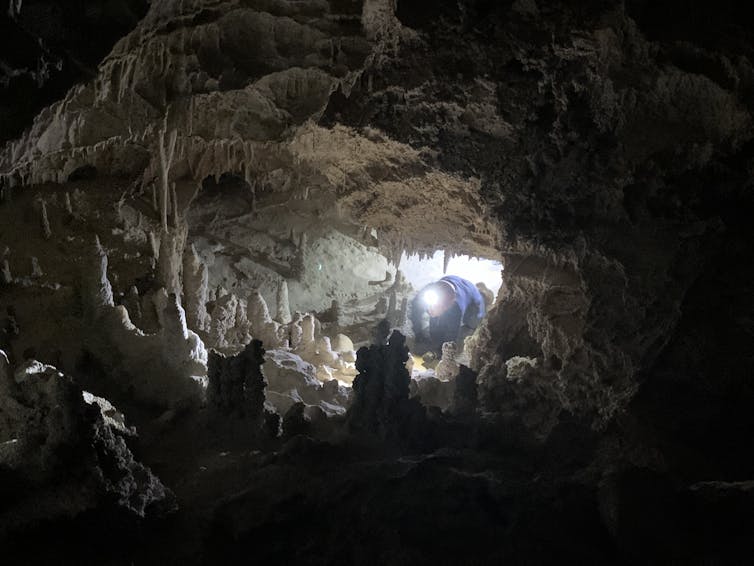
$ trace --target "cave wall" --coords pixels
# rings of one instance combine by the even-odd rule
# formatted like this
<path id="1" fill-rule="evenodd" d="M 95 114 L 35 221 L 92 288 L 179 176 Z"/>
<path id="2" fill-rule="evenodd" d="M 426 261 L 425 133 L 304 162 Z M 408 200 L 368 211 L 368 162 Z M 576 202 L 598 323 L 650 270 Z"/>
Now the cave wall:
<path id="1" fill-rule="evenodd" d="M 439 247 L 491 257 L 500 254 L 506 266 L 503 297 L 478 336 L 475 361 L 485 411 L 524 416 L 528 425 L 546 436 L 564 410 L 584 417 L 600 427 L 625 409 L 671 340 L 683 314 L 695 308 L 689 291 L 732 241 L 735 208 L 750 209 L 752 70 L 745 41 L 736 32 L 715 43 L 686 20 L 665 35 L 640 2 L 591 2 L 542 4 L 534 2 L 337 2 L 232 2 L 221 7 L 208 1 L 154 3 L 135 31 L 122 39 L 99 67 L 96 78 L 72 89 L 62 101 L 41 112 L 27 132 L 0 150 L 2 183 L 7 187 L 48 181 L 63 182 L 83 167 L 136 179 L 136 196 L 147 201 L 160 182 L 160 145 L 175 135 L 175 159 L 168 173 L 185 210 L 207 176 L 235 173 L 272 191 L 297 189 L 305 199 L 313 188 L 333 194 L 341 215 L 376 230 L 386 255 L 396 259 L 402 251 L 433 251 Z M 513 357 L 527 358 L 525 376 L 509 371 Z"/>
<path id="2" fill-rule="evenodd" d="M 34 562 L 248 562 L 250 556 L 303 563 L 679 563 L 742 564 L 751 557 L 753 458 L 747 449 L 754 429 L 752 256 L 753 98 L 751 7 L 737 2 L 406 0 L 402 1 L 167 0 L 156 2 L 84 82 L 73 72 L 62 100 L 39 112 L 0 148 L 0 336 L 13 346 L 0 356 L 0 533 L 6 554 Z M 394 263 L 405 251 L 461 253 L 501 258 L 505 267 L 498 303 L 468 345 L 474 370 L 463 369 L 454 387 L 437 388 L 452 410 L 421 407 L 409 383 L 404 338 L 381 326 L 358 356 L 346 348 L 358 367 L 355 408 L 347 412 L 348 392 L 294 353 L 278 349 L 264 359 L 256 341 L 242 355 L 207 353 L 200 328 L 208 276 L 190 248 L 180 249 L 186 236 L 249 238 L 259 261 L 290 269 L 300 237 L 275 221 L 301 211 L 294 225 L 312 234 L 335 228 Z M 301 355 L 337 357 L 310 317 L 296 329 L 279 324 L 254 292 L 242 302 L 229 296 L 218 306 L 219 333 L 248 344 L 252 334 L 270 344 L 297 329 Z M 244 197 L 219 185 L 208 207 L 203 183 L 235 175 Z M 48 2 L 11 2 L 12 17 L 35 14 Z M 160 284 L 180 293 L 180 264 L 189 300 L 182 307 Z M 129 421 L 111 403 L 80 390 L 83 383 L 105 390 Z M 281 414 L 263 408 L 262 389 Z M 162 227 L 160 205 L 172 201 Z M 160 153 L 175 153 L 167 169 Z"/>
<path id="3" fill-rule="evenodd" d="M 740 41 L 729 49 L 693 43 L 694 37 L 650 37 L 637 25 L 635 5 L 616 2 L 538 3 L 399 3 L 397 19 L 419 32 L 399 47 L 397 55 L 380 58 L 348 97 L 333 97 L 323 122 L 377 127 L 412 147 L 432 147 L 443 170 L 481 178 L 480 193 L 502 229 L 499 241 L 506 267 L 504 299 L 490 317 L 479 368 L 489 410 L 521 411 L 519 395 L 502 393 L 512 385 L 501 368 L 514 354 L 539 358 L 537 368 L 518 391 L 531 398 L 532 421 L 546 430 L 561 406 L 575 413 L 588 413 L 602 422 L 624 408 L 674 333 L 682 312 L 698 308 L 686 294 L 704 272 L 718 268 L 717 256 L 731 244 L 735 223 L 719 210 L 750 206 L 750 176 L 733 170 L 751 168 L 752 68 Z M 640 24 L 653 17 L 640 9 Z"/>

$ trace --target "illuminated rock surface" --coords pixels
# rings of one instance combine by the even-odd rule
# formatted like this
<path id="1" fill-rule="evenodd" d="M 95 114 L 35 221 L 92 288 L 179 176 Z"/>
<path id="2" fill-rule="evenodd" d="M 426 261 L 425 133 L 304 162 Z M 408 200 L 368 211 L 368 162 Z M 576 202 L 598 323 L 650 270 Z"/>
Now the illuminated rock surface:
<path id="1" fill-rule="evenodd" d="M 0 470 L 0 537 L 11 563 L 139 563 L 466 564 L 742 564 L 751 557 L 753 457 L 747 447 L 754 431 L 752 263 L 754 146 L 754 51 L 749 26 L 754 14 L 743 2 L 584 1 L 194 0 L 82 2 L 65 10 L 46 0 L 10 1 L 0 42 L 0 349 Z M 436 258 L 448 270 L 464 255 L 502 262 L 502 284 L 480 329 L 413 382 L 405 364 L 421 357 L 411 326 L 412 281 Z"/>

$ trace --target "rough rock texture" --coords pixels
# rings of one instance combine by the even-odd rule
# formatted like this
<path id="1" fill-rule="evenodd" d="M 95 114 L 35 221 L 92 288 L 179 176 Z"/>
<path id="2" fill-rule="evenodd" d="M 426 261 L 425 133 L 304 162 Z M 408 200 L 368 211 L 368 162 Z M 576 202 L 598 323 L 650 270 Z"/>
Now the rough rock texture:
<path id="1" fill-rule="evenodd" d="M 304 408 L 316 406 L 323 410 L 327 415 L 342 415 L 350 403 L 352 391 L 333 379 L 326 382 L 321 381 L 318 377 L 316 367 L 295 354 L 282 350 L 271 350 L 264 369 L 268 381 L 267 396 L 268 401 L 276 408 L 281 415 L 285 415 L 294 403 L 302 403 Z"/>
<path id="2" fill-rule="evenodd" d="M 107 54 L 117 40 L 136 26 L 137 22 L 146 14 L 148 2 L 144 0 L 119 0 L 102 3 L 97 0 L 89 0 L 66 6 L 65 11 L 59 3 L 47 0 L 30 2 L 14 0 L 3 7 L 0 23 L 3 31 L 0 43 L 0 142 L 16 137 L 43 107 L 62 97 L 71 86 L 94 75 L 98 64 Z"/>
<path id="3" fill-rule="evenodd" d="M 260 367 L 264 362 L 264 350 L 259 340 L 252 340 L 243 351 L 234 356 L 226 357 L 216 352 L 210 352 L 208 363 L 208 382 L 207 401 L 218 412 L 247 419 L 252 423 L 256 421 L 261 421 L 264 415 L 265 389 L 267 382 Z"/>
<path id="4" fill-rule="evenodd" d="M 62 517 L 70 518 L 101 505 L 119 505 L 142 517 L 149 506 L 166 498 L 167 490 L 147 467 L 135 460 L 123 437 L 124 430 L 103 410 L 106 400 L 95 401 L 55 368 L 36 361 L 28 361 L 12 374 L 4 352 L 0 351 L 0 470 L 3 486 L 0 497 L 3 501 L 0 514 L 0 537 L 17 530 Z"/>
<path id="5" fill-rule="evenodd" d="M 360 348 L 357 353 L 356 368 L 359 372 L 353 383 L 354 399 L 348 414 L 348 422 L 351 430 L 362 433 L 375 435 L 380 438 L 401 442 L 406 441 L 410 435 L 410 428 L 421 420 L 423 413 L 419 404 L 413 400 L 409 400 L 409 387 L 410 377 L 405 365 L 408 358 L 408 350 L 405 344 L 405 337 L 397 332 L 393 332 L 387 344 Z"/>
<path id="6" fill-rule="evenodd" d="M 179 133 L 171 178 L 178 182 L 178 201 L 185 203 L 205 176 L 252 169 L 257 176 L 275 162 L 312 173 L 320 186 L 337 191 L 339 206 L 353 218 L 382 232 L 387 247 L 425 249 L 440 246 L 470 251 L 500 249 L 506 262 L 506 294 L 489 322 L 504 341 L 484 346 L 489 366 L 479 367 L 481 383 L 494 382 L 502 362 L 514 355 L 535 355 L 559 405 L 602 422 L 625 407 L 637 388 L 637 375 L 651 365 L 676 324 L 683 295 L 714 251 L 723 223 L 697 206 L 701 189 L 681 196 L 677 189 L 693 171 L 713 171 L 742 148 L 750 136 L 751 116 L 746 100 L 752 72 L 745 59 L 718 58 L 719 74 L 703 51 L 650 43 L 622 8 L 596 7 L 574 32 L 568 10 L 472 6 L 467 13 L 446 5 L 422 17 L 408 8 L 398 9 L 397 20 L 371 8 L 328 19 L 323 8 L 283 7 L 257 12 L 253 7 L 228 6 L 196 24 L 156 36 L 153 30 L 162 22 L 202 11 L 201 1 L 157 6 L 103 64 L 98 79 L 71 92 L 65 101 L 42 115 L 23 139 L 5 147 L 2 166 L 10 183 L 67 178 L 67 172 L 87 164 L 116 173 L 143 173 L 145 185 L 157 174 L 159 160 L 139 148 L 156 143 L 155 132 L 164 126 Z M 248 29 L 257 29 L 257 60 L 240 49 Z M 110 125 L 89 128 L 104 107 L 112 107 Z M 419 188 L 432 196 L 432 215 L 414 198 Z M 470 45 L 478 47 L 472 68 L 462 66 Z M 362 22 L 362 33 L 346 32 L 347 21 Z M 296 59 L 304 46 L 317 54 L 304 61 Z M 548 45 L 537 42 L 544 29 L 554 38 Z M 379 210 L 368 196 L 367 188 L 380 194 Z M 303 124 L 324 111 L 321 125 Z M 620 243 L 610 238 L 612 229 L 623 233 Z M 637 89 L 635 78 L 641 76 L 647 85 Z"/>
<path id="7" fill-rule="evenodd" d="M 168 297 L 163 289 L 156 302 L 160 331 L 154 334 L 146 334 L 133 324 L 124 305 L 114 306 L 112 288 L 107 275 L 108 257 L 96 239 L 83 267 L 81 282 L 82 308 L 86 325 L 84 333 L 84 348 L 107 368 L 117 387 L 129 390 L 143 401 L 169 407 L 201 403 L 206 387 L 207 352 L 201 339 L 187 327 L 186 316 L 175 295 Z"/>
<path id="8" fill-rule="evenodd" d="M 2 331 L 19 359 L 30 357 L 37 345 L 54 356 L 50 318 L 30 316 L 49 306 L 69 326 L 79 301 L 89 328 L 80 331 L 115 383 L 124 374 L 149 435 L 141 448 L 165 470 L 188 506 L 180 520 L 142 535 L 124 534 L 125 547 L 103 553 L 112 562 L 172 561 L 329 563 L 740 564 L 750 560 L 752 454 L 745 450 L 754 432 L 751 344 L 754 140 L 754 81 L 751 4 L 732 2 L 469 0 L 403 1 L 168 0 L 154 3 L 134 31 L 119 41 L 91 78 L 39 114 L 22 135 L 0 147 L 0 242 L 12 241 L 15 249 L 3 250 L 3 306 L 23 306 Z M 470 366 L 443 395 L 445 413 L 410 400 L 405 343 L 384 320 L 358 358 L 353 403 L 345 419 L 327 416 L 318 396 L 310 404 L 285 392 L 287 432 L 266 446 L 231 441 L 215 430 L 200 431 L 201 397 L 182 390 L 202 374 L 202 342 L 186 327 L 176 281 L 183 245 L 162 252 L 157 236 L 185 219 L 203 250 L 233 250 L 238 233 L 245 233 L 265 284 L 274 288 L 284 276 L 293 298 L 320 272 L 319 255 L 332 257 L 344 239 L 318 237 L 312 226 L 336 227 L 360 246 L 376 247 L 394 266 L 367 281 L 381 291 L 363 298 L 361 309 L 397 315 L 389 284 L 403 251 L 465 253 L 504 260 L 503 287 L 485 322 L 465 344 Z M 336 362 L 325 331 L 313 315 L 297 316 L 289 328 L 274 320 L 240 260 L 211 266 L 228 279 L 206 290 L 229 329 L 245 325 L 241 297 L 246 297 L 251 335 L 276 348 L 288 343 L 305 359 Z M 107 225 L 111 208 L 125 220 L 129 206 L 149 219 L 117 224 L 118 233 L 100 233 L 118 252 L 119 269 L 108 282 L 100 251 L 82 259 L 90 267 L 80 302 L 66 278 L 59 258 Z M 243 211 L 214 218 L 217 206 L 191 212 L 212 180 L 222 202 L 225 176 L 234 177 Z M 138 264 L 130 238 L 161 261 L 159 284 L 120 257 Z M 140 292 L 145 333 L 131 323 L 120 294 L 135 286 Z M 28 190 L 43 192 L 50 239 Z M 84 545 L 69 544 L 71 563 L 81 562 Z M 346 296 L 318 295 L 319 310 Z M 192 324 L 201 325 L 201 306 L 190 302 Z M 75 192 L 85 180 L 96 206 Z M 154 400 L 161 408 L 186 408 L 151 415 Z M 202 273 L 188 286 L 200 295 Z M 82 537 L 92 525 L 71 527 Z"/>
<path id="9" fill-rule="evenodd" d="M 498 245 L 505 261 L 504 288 L 499 306 L 490 313 L 483 362 L 478 365 L 481 386 L 495 387 L 505 361 L 516 354 L 541 358 L 540 373 L 556 405 L 603 422 L 626 406 L 638 387 L 639 377 L 650 370 L 676 327 L 688 289 L 725 244 L 722 233 L 736 223 L 703 205 L 704 199 L 743 200 L 745 183 L 733 163 L 751 163 L 752 68 L 749 60 L 734 51 L 719 53 L 681 43 L 649 42 L 631 17 L 631 8 L 607 2 L 570 9 L 558 3 L 526 10 L 523 3 L 488 5 L 473 1 L 463 7 L 444 2 L 429 11 L 399 5 L 397 19 L 421 33 L 401 43 L 395 57 L 380 57 L 347 97 L 333 98 L 323 121 L 337 131 L 344 123 L 354 128 L 377 128 L 414 149 L 433 147 L 433 161 L 452 175 L 483 178 L 478 190 L 501 231 Z M 727 181 L 708 182 L 719 171 Z M 507 410 L 492 404 L 486 410 Z"/>

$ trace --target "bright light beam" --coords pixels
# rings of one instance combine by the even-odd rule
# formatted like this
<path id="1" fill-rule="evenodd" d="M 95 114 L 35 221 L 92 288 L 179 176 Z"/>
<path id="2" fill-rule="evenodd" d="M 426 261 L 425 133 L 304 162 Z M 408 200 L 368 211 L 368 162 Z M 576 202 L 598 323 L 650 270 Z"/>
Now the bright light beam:
<path id="1" fill-rule="evenodd" d="M 430 289 L 430 290 L 425 291 L 423 295 L 423 299 L 426 305 L 431 307 L 437 305 L 440 299 L 439 294 L 435 291 Z"/>

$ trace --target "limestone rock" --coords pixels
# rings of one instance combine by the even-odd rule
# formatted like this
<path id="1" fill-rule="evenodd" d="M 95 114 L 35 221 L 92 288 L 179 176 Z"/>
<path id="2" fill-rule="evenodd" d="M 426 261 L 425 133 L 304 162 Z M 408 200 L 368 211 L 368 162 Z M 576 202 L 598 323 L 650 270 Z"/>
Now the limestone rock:
<path id="1" fill-rule="evenodd" d="M 109 415 L 106 419 L 102 407 L 111 407 L 108 402 L 90 404 L 85 393 L 68 378 L 52 367 L 33 360 L 27 362 L 17 370 L 14 378 L 9 375 L 6 356 L 0 351 L 0 449 L 0 467 L 13 473 L 5 477 L 12 483 L 4 487 L 30 493 L 24 498 L 16 498 L 0 512 L 0 535 L 6 534 L 9 530 L 32 525 L 38 521 L 74 516 L 111 501 L 138 515 L 145 515 L 149 506 L 166 498 L 169 492 L 148 468 L 135 460 L 122 435 L 127 432 Z"/>
<path id="2" fill-rule="evenodd" d="M 208 366 L 208 384 L 207 401 L 220 414 L 233 415 L 261 425 L 264 415 L 265 390 L 267 382 L 261 368 L 264 361 L 264 350 L 259 340 L 252 340 L 243 351 L 234 356 L 227 357 L 215 351 L 210 352 Z"/>
<path id="3" fill-rule="evenodd" d="M 358 350 L 356 368 L 359 373 L 353 383 L 354 397 L 353 403 L 348 412 L 349 427 L 356 432 L 376 435 L 382 438 L 405 439 L 410 436 L 409 427 L 416 421 L 421 419 L 422 412 L 419 406 L 409 401 L 409 391 L 410 377 L 405 366 L 408 356 L 408 349 L 405 345 L 405 339 L 399 332 L 394 332 L 386 345 L 374 345 L 369 348 L 363 347 Z"/>
<path id="4" fill-rule="evenodd" d="M 188 324 L 191 329 L 200 333 L 209 333 L 211 325 L 211 320 L 207 311 L 208 293 L 208 273 L 206 264 L 202 262 L 193 244 L 184 252 L 183 265 L 183 285 L 184 307 L 186 311 Z"/>
<path id="5" fill-rule="evenodd" d="M 442 355 L 441 359 L 437 365 L 435 370 L 437 378 L 442 381 L 448 381 L 454 379 L 458 373 L 460 367 L 456 359 L 458 354 L 456 342 L 447 342 L 442 345 Z"/>
<path id="6" fill-rule="evenodd" d="M 277 293 L 277 321 L 283 324 L 289 324 L 292 320 L 289 303 L 288 292 L 288 286 L 287 281 L 283 279 L 279 285 Z"/>

